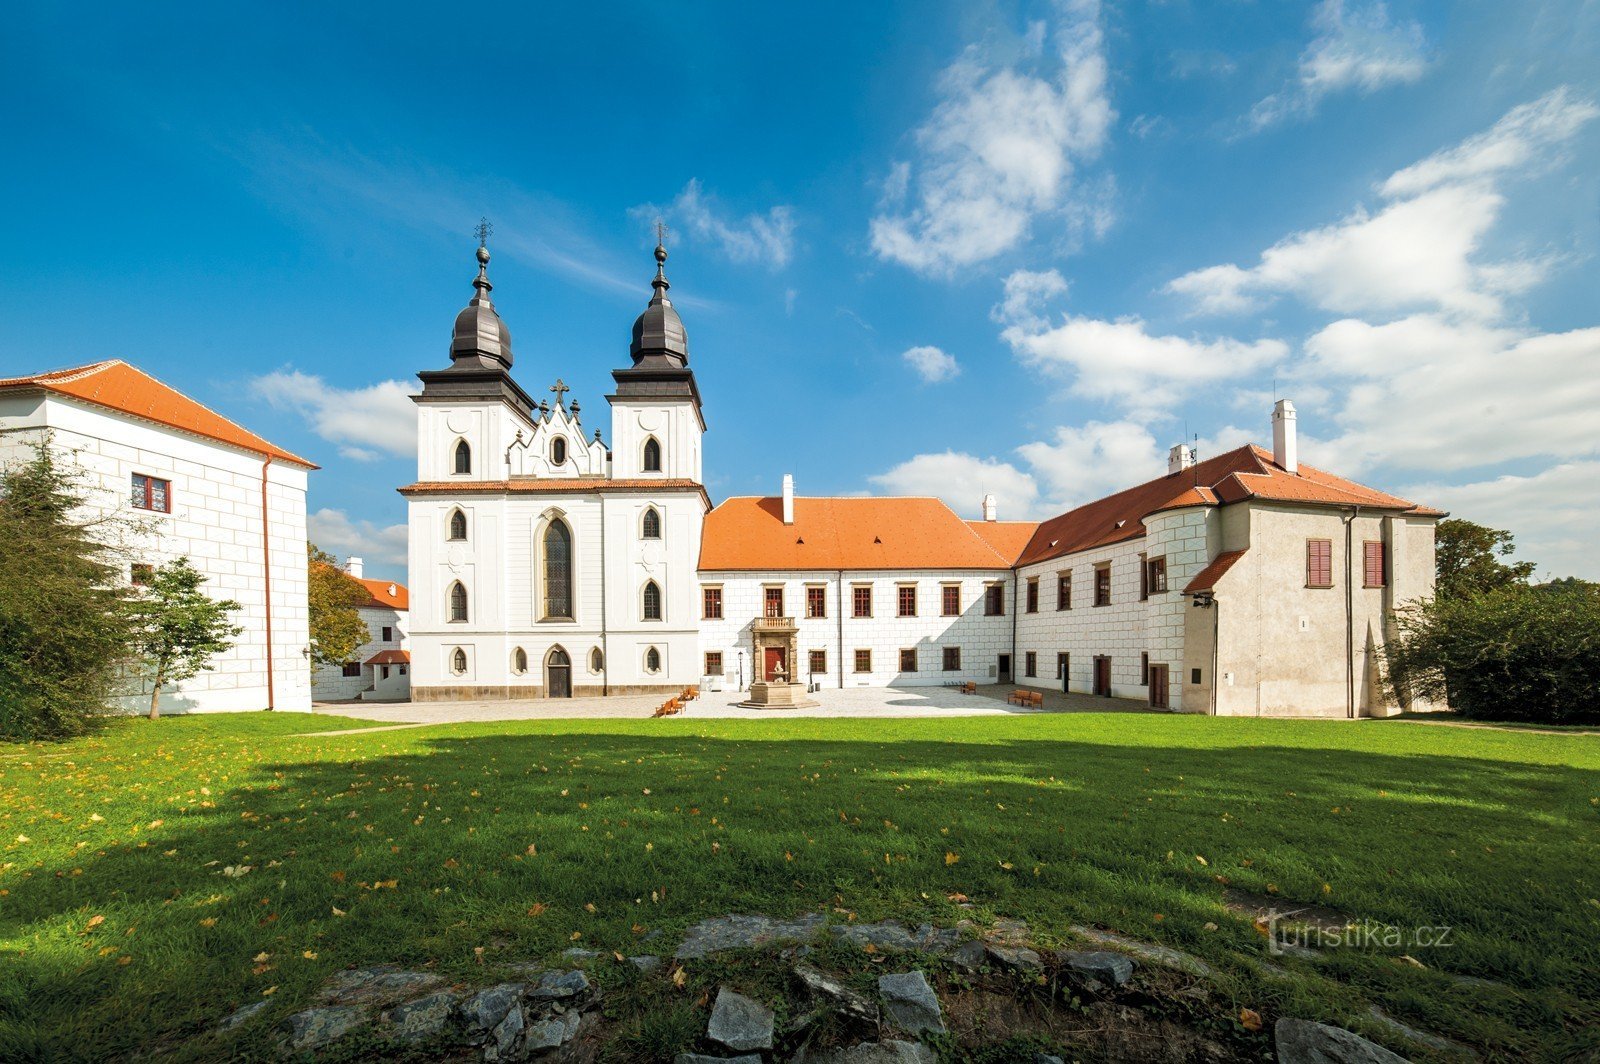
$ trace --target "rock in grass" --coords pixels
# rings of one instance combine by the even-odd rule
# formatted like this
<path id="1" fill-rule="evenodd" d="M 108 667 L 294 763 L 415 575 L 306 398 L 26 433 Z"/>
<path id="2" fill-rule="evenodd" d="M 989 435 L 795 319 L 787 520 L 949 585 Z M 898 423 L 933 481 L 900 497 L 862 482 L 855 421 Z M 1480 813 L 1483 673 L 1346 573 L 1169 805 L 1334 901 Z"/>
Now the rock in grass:
<path id="1" fill-rule="evenodd" d="M 1023 975 L 1035 975 L 1043 972 L 1044 967 L 1042 959 L 1037 952 L 1025 946 L 990 943 L 986 947 L 986 954 L 999 968 Z"/>
<path id="2" fill-rule="evenodd" d="M 1124 985 L 1130 980 L 1134 969 L 1134 962 L 1125 955 L 1109 951 L 1064 951 L 1057 955 L 1069 978 L 1074 982 L 1092 989 L 1112 988 Z"/>
<path id="3" fill-rule="evenodd" d="M 770 1049 L 773 1043 L 774 1015 L 772 1010 L 749 998 L 723 987 L 719 989 L 707 1033 L 710 1039 L 737 1051 Z"/>
<path id="4" fill-rule="evenodd" d="M 520 1003 L 514 1003 L 500 1022 L 490 1033 L 484 1049 L 484 1060 L 493 1062 L 518 1059 L 524 1049 L 521 1043 L 525 1025 L 525 1019 Z"/>
<path id="5" fill-rule="evenodd" d="M 482 1043 L 502 1022 L 513 1007 L 518 1005 L 519 1001 L 526 989 L 526 985 L 518 983 L 505 983 L 480 991 L 461 1003 L 460 1012 L 469 1040 L 476 1044 Z"/>
<path id="6" fill-rule="evenodd" d="M 390 1025 L 394 1036 L 407 1041 L 420 1041 L 433 1038 L 443 1033 L 448 1027 L 458 996 L 448 991 L 441 991 L 410 1002 L 406 1002 L 396 1006 L 386 1012 L 383 1017 Z"/>
<path id="7" fill-rule="evenodd" d="M 337 973 L 325 983 L 321 995 L 324 1003 L 334 1005 L 363 1005 L 375 1008 L 381 1008 L 431 992 L 441 987 L 444 981 L 440 976 L 431 973 L 405 970 L 393 965 L 376 965 L 369 967 L 345 970 Z"/>
<path id="8" fill-rule="evenodd" d="M 269 1003 L 265 1000 L 257 1002 L 240 1007 L 221 1022 L 218 1027 L 218 1031 L 226 1031 L 234 1029 L 248 1022 L 259 1013 L 266 1008 Z"/>
<path id="9" fill-rule="evenodd" d="M 649 955 L 628 957 L 628 961 L 642 973 L 651 974 L 660 969 L 662 962 L 660 957 Z"/>
<path id="10" fill-rule="evenodd" d="M 920 1034 L 927 1031 L 942 1033 L 946 1030 L 937 996 L 921 970 L 882 976 L 878 981 L 878 987 L 888 1019 L 898 1028 L 912 1034 Z"/>
<path id="11" fill-rule="evenodd" d="M 369 1022 L 369 1013 L 362 1006 L 333 1006 L 308 1009 L 289 1017 L 283 1024 L 286 1047 L 291 1053 L 318 1049 L 330 1044 Z"/>
<path id="12" fill-rule="evenodd" d="M 528 1028 L 525 1043 L 526 1049 L 530 1052 L 537 1052 L 558 1047 L 572 1040 L 577 1034 L 581 1021 L 581 1015 L 576 1012 L 568 1012 L 531 1024 Z"/>
<path id="13" fill-rule="evenodd" d="M 748 1054 L 730 1058 L 726 1058 L 694 1053 L 685 1052 L 677 1055 L 674 1059 L 674 1064 L 762 1064 L 762 1057 L 758 1054 Z"/>
<path id="14" fill-rule="evenodd" d="M 977 972 L 987 965 L 988 957 L 987 946 L 982 942 L 977 940 L 963 942 L 950 953 L 949 960 L 952 965 L 968 972 Z"/>
<path id="15" fill-rule="evenodd" d="M 531 995 L 534 999 L 546 1001 L 561 1000 L 581 997 L 589 993 L 591 985 L 585 973 L 579 969 L 563 972 L 550 972 L 543 975 Z"/>
<path id="16" fill-rule="evenodd" d="M 868 1042 L 804 1058 L 807 1064 L 936 1064 L 937 1056 L 931 1048 L 920 1043 L 892 1040 L 886 1040 L 881 1042 Z"/>
<path id="17" fill-rule="evenodd" d="M 1035 1054 L 1033 1060 L 1033 1064 L 1066 1064 L 1060 1056 L 1040 1052 Z"/>
<path id="18" fill-rule="evenodd" d="M 1274 1044 L 1280 1064 L 1407 1064 L 1404 1058 L 1350 1031 L 1309 1020 L 1282 1018 L 1274 1025 Z"/>
<path id="19" fill-rule="evenodd" d="M 837 1015 L 859 1024 L 876 1026 L 879 1018 L 879 1009 L 874 1002 L 810 965 L 802 963 L 796 965 L 793 970 L 795 976 L 811 995 L 824 1003 Z"/>
<path id="20" fill-rule="evenodd" d="M 816 912 L 787 921 L 779 921 L 765 916 L 732 914 L 703 921 L 690 929 L 675 955 L 677 959 L 696 959 L 718 951 L 751 948 L 778 940 L 808 941 L 816 937 L 824 923 L 824 917 Z"/>
<path id="21" fill-rule="evenodd" d="M 1209 978 L 1214 970 L 1202 960 L 1182 951 L 1079 925 L 1072 925 L 1071 930 L 1076 934 L 1094 943 L 1113 947 L 1150 963 L 1178 970 L 1200 978 Z"/>

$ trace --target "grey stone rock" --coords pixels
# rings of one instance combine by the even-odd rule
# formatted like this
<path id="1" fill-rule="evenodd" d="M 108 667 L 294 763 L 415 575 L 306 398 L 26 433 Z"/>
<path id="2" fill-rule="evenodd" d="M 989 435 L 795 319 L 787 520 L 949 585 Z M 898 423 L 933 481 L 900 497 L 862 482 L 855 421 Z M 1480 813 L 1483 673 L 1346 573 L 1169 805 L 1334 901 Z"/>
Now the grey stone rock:
<path id="1" fill-rule="evenodd" d="M 874 1002 L 810 965 L 801 963 L 795 966 L 793 970 L 797 979 L 812 996 L 822 1001 L 838 1015 L 850 1021 L 864 1025 L 877 1025 L 879 1017 L 879 1008 Z"/>
<path id="2" fill-rule="evenodd" d="M 644 974 L 652 974 L 661 968 L 662 962 L 661 957 L 650 955 L 628 957 L 628 962 Z"/>
<path id="3" fill-rule="evenodd" d="M 1098 945 L 1109 946 L 1154 964 L 1181 971 L 1199 977 L 1210 977 L 1213 973 L 1212 968 L 1202 960 L 1187 953 L 1166 947 L 1079 925 L 1072 925 L 1071 930 L 1076 934 Z"/>
<path id="4" fill-rule="evenodd" d="M 224 1031 L 232 1030 L 248 1022 L 267 1007 L 269 1001 L 263 1000 L 239 1008 L 222 1021 L 217 1030 Z"/>
<path id="5" fill-rule="evenodd" d="M 986 936 L 989 940 L 1010 945 L 1024 945 L 1029 941 L 1030 935 L 1028 926 L 1025 921 L 1003 918 L 994 921 L 991 932 Z"/>
<path id="6" fill-rule="evenodd" d="M 368 1023 L 370 1018 L 367 1009 L 361 1006 L 349 1005 L 312 1008 L 289 1017 L 283 1024 L 286 1048 L 292 1053 L 318 1049 L 328 1045 Z"/>
<path id="7" fill-rule="evenodd" d="M 962 942 L 961 932 L 956 929 L 941 929 L 925 923 L 918 926 L 914 934 L 920 948 L 929 952 L 944 955 L 956 949 Z"/>
<path id="8" fill-rule="evenodd" d="M 1282 1018 L 1274 1025 L 1274 1044 L 1280 1064 L 1407 1064 L 1404 1058 L 1350 1031 L 1309 1020 Z"/>
<path id="9" fill-rule="evenodd" d="M 479 1045 L 498 1027 L 526 991 L 526 984 L 516 983 L 505 983 L 478 992 L 461 1003 L 459 1010 L 469 1041 Z"/>
<path id="10" fill-rule="evenodd" d="M 520 1003 L 515 1003 L 490 1033 L 484 1048 L 484 1061 L 507 1061 L 519 1059 L 526 1051 L 522 1041 L 525 1027 L 525 1018 Z"/>
<path id="11" fill-rule="evenodd" d="M 584 971 L 576 970 L 545 973 L 531 993 L 533 999 L 545 1001 L 562 1000 L 583 997 L 591 991 L 591 985 Z"/>
<path id="12" fill-rule="evenodd" d="M 762 1064 L 762 1057 L 758 1054 L 749 1054 L 728 1058 L 685 1052 L 677 1055 L 674 1059 L 674 1064 Z"/>
<path id="13" fill-rule="evenodd" d="M 808 941 L 816 937 L 825 922 L 821 914 L 811 913 L 786 922 L 759 915 L 729 915 L 703 921 L 690 929 L 675 955 L 679 959 L 696 959 L 718 951 L 751 948 L 779 940 Z"/>
<path id="14" fill-rule="evenodd" d="M 831 929 L 835 938 L 841 942 L 859 947 L 872 947 L 879 950 L 906 951 L 918 948 L 919 943 L 903 925 L 891 920 L 873 924 L 851 924 L 836 926 Z"/>
<path id="15" fill-rule="evenodd" d="M 406 970 L 394 965 L 378 965 L 370 967 L 346 970 L 335 974 L 325 983 L 321 993 L 323 1003 L 331 1005 L 362 1005 L 381 1008 L 431 992 L 441 987 L 445 982 L 440 976 L 430 973 Z"/>
<path id="16" fill-rule="evenodd" d="M 921 971 L 881 976 L 877 982 L 887 1018 L 898 1028 L 912 1034 L 920 1034 L 926 1031 L 942 1032 L 946 1029 L 937 995 Z"/>
<path id="17" fill-rule="evenodd" d="M 881 1042 L 868 1042 L 803 1058 L 807 1064 L 936 1064 L 938 1057 L 932 1049 L 920 1043 L 892 1040 L 886 1040 Z"/>
<path id="18" fill-rule="evenodd" d="M 997 967 L 1024 975 L 1035 975 L 1043 972 L 1044 967 L 1042 959 L 1037 952 L 1025 946 L 989 943 L 986 948 L 987 955 L 995 962 Z"/>
<path id="19" fill-rule="evenodd" d="M 1135 962 L 1123 954 L 1109 951 L 1063 951 L 1057 955 L 1071 981 L 1092 989 L 1120 987 L 1131 980 Z"/>
<path id="20" fill-rule="evenodd" d="M 774 1014 L 771 1009 L 749 998 L 723 987 L 719 990 L 712 1012 L 707 1034 L 710 1039 L 737 1051 L 764 1050 L 773 1047 Z"/>
<path id="21" fill-rule="evenodd" d="M 406 1002 L 393 1007 L 384 1014 L 384 1019 L 389 1023 L 394 1036 L 407 1041 L 421 1041 L 441 1035 L 448 1027 L 458 999 L 457 995 L 448 991 L 441 991 L 410 1002 Z"/>
<path id="22" fill-rule="evenodd" d="M 540 1052 L 556 1048 L 569 1042 L 575 1037 L 581 1024 L 581 1015 L 576 1012 L 566 1012 L 532 1024 L 528 1028 L 525 1045 L 529 1052 Z"/>
<path id="23" fill-rule="evenodd" d="M 981 941 L 973 940 L 959 944 L 949 955 L 949 960 L 954 966 L 969 972 L 977 972 L 988 964 L 988 952 L 986 944 Z"/>
<path id="24" fill-rule="evenodd" d="M 1413 1027 L 1389 1015 L 1375 1004 L 1369 1007 L 1369 1016 L 1382 1027 L 1411 1041 L 1425 1046 L 1437 1052 L 1469 1057 L 1477 1056 L 1465 1046 L 1440 1036 Z"/>
<path id="25" fill-rule="evenodd" d="M 1034 1055 L 1033 1064 L 1065 1064 L 1062 1058 L 1056 1055 L 1039 1052 Z"/>
<path id="26" fill-rule="evenodd" d="M 600 952 L 576 947 L 572 947 L 563 951 L 562 957 L 573 962 L 580 962 L 588 960 L 592 960 L 600 956 Z"/>

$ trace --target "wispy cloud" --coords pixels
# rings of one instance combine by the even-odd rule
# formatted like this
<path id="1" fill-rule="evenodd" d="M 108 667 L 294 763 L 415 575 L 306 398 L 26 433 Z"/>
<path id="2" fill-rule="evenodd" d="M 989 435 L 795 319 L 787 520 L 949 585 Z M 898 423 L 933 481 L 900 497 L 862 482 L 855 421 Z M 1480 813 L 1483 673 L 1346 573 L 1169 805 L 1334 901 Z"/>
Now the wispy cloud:
<path id="1" fill-rule="evenodd" d="M 902 358 L 918 375 L 926 383 L 937 383 L 951 379 L 960 374 L 961 368 L 956 359 L 938 347 L 925 345 L 910 348 L 903 353 Z"/>
<path id="2" fill-rule="evenodd" d="M 274 408 L 299 414 L 319 437 L 339 445 L 342 456 L 360 461 L 373 461 L 385 457 L 413 457 L 416 452 L 416 412 L 410 397 L 419 390 L 409 382 L 387 380 L 363 388 L 343 389 L 328 384 L 320 377 L 288 368 L 251 379 L 250 390 Z"/>
<path id="3" fill-rule="evenodd" d="M 662 208 L 647 204 L 632 208 L 631 215 L 652 220 L 659 216 L 684 228 L 692 238 L 704 241 L 718 248 L 727 258 L 736 263 L 765 265 L 774 270 L 781 269 L 791 261 L 795 246 L 794 232 L 796 224 L 792 208 L 786 205 L 773 206 L 764 213 L 750 213 L 737 218 L 704 190 L 699 179 L 691 179 L 669 206 Z"/>
<path id="4" fill-rule="evenodd" d="M 1300 55 L 1296 78 L 1279 91 L 1257 102 L 1245 122 L 1251 132 L 1314 113 L 1321 101 L 1330 94 L 1351 90 L 1367 94 L 1391 85 L 1416 82 L 1427 69 L 1427 45 L 1418 22 L 1392 22 L 1385 3 L 1348 4 L 1343 0 L 1322 0 L 1311 20 L 1318 34 Z"/>
<path id="5" fill-rule="evenodd" d="M 408 563 L 408 526 L 404 523 L 384 526 L 362 519 L 352 519 L 343 509 L 323 508 L 308 514 L 308 539 L 318 547 L 342 559 L 354 555 L 368 562 L 404 568 Z"/>

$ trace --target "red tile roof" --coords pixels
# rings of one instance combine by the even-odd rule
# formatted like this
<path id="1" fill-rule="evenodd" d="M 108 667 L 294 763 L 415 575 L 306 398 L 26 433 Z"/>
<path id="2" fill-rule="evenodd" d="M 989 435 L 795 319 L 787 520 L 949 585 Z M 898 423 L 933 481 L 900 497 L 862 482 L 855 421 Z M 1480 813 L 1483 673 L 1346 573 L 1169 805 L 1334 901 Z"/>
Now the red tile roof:
<path id="1" fill-rule="evenodd" d="M 14 378 L 0 378 L 0 390 L 38 389 L 137 417 L 254 453 L 313 469 L 319 468 L 309 461 L 276 446 L 121 360 L 108 360 L 80 367 Z"/>
<path id="2" fill-rule="evenodd" d="M 703 571 L 752 570 L 778 571 L 955 569 L 1008 570 L 1032 525 L 1020 522 L 992 523 L 964 521 L 939 499 L 917 497 L 795 498 L 795 523 L 787 526 L 782 523 L 782 500 L 776 497 L 737 497 L 726 500 L 706 515 L 698 567 Z"/>
<path id="3" fill-rule="evenodd" d="M 1192 594 L 1197 592 L 1213 590 L 1218 580 L 1230 570 L 1245 554 L 1245 550 L 1223 551 L 1194 577 L 1183 590 L 1183 594 Z"/>
<path id="4" fill-rule="evenodd" d="M 401 649 L 387 649 L 379 652 L 363 663 L 367 665 L 382 665 L 405 664 L 409 663 L 411 659 L 408 651 Z"/>
<path id="5" fill-rule="evenodd" d="M 1225 504 L 1253 499 L 1336 506 L 1353 506 L 1437 516 L 1442 513 L 1302 464 L 1294 475 L 1274 465 L 1269 451 L 1251 444 L 1208 459 L 1183 472 L 1159 478 L 1081 506 L 1042 523 L 1017 562 L 1025 565 L 1107 545 L 1144 535 L 1143 518 L 1161 511 L 1188 506 Z"/>
<path id="6" fill-rule="evenodd" d="M 391 581 L 385 581 L 361 578 L 354 578 L 370 593 L 372 601 L 366 605 L 370 607 L 387 608 L 398 610 L 409 610 L 409 594 L 406 587 Z"/>

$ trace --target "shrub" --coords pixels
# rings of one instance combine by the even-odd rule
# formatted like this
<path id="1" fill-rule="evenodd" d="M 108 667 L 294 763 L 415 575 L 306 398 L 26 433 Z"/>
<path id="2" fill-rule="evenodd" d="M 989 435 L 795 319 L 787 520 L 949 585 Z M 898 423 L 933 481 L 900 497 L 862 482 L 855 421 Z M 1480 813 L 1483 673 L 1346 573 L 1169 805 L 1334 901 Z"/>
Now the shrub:
<path id="1" fill-rule="evenodd" d="M 1397 614 L 1397 634 L 1386 649 L 1389 671 L 1404 702 L 1408 694 L 1446 702 L 1465 716 L 1482 719 L 1563 724 L 1600 723 L 1600 586 L 1574 581 L 1542 586 L 1514 585 L 1465 598 L 1425 601 L 1402 608 Z"/>

